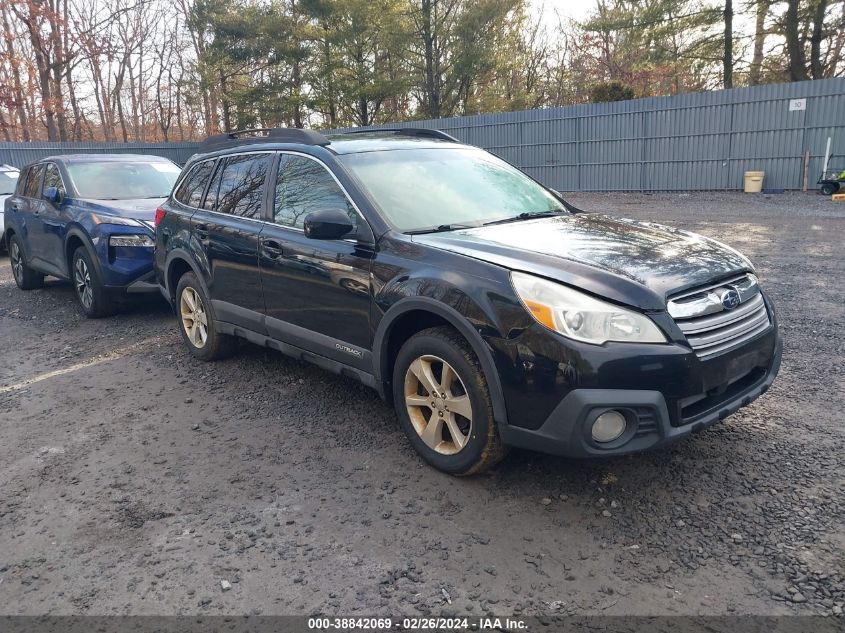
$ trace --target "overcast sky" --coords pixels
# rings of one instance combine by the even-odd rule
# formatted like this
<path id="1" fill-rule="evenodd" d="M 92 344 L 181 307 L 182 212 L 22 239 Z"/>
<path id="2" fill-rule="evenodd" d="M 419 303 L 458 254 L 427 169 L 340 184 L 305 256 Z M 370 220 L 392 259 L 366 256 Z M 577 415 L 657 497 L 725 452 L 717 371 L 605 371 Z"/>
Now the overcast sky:
<path id="1" fill-rule="evenodd" d="M 565 18 L 583 19 L 595 6 L 594 0 L 530 0 L 531 7 L 534 11 L 542 14 L 545 23 L 550 26 L 556 26 L 558 22 L 557 14 Z"/>

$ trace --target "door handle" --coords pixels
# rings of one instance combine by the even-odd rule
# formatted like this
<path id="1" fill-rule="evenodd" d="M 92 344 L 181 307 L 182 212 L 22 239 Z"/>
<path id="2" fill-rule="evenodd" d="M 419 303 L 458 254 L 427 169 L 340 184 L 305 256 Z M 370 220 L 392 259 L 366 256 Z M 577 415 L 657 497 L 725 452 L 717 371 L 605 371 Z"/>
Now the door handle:
<path id="1" fill-rule="evenodd" d="M 278 242 L 274 240 L 262 240 L 262 251 L 265 257 L 272 259 L 276 259 L 283 255 L 283 246 Z"/>

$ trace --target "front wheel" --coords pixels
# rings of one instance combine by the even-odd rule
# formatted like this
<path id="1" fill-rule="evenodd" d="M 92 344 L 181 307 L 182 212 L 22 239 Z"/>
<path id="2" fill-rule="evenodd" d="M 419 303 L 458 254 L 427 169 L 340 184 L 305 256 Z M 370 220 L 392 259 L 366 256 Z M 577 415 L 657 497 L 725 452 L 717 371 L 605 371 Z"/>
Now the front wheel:
<path id="1" fill-rule="evenodd" d="M 44 275 L 30 268 L 26 263 L 19 237 L 17 235 L 13 235 L 10 241 L 9 247 L 10 263 L 12 268 L 13 276 L 18 287 L 22 290 L 30 290 L 43 287 L 44 281 Z"/>
<path id="2" fill-rule="evenodd" d="M 821 188 L 821 193 L 824 195 L 832 195 L 836 193 L 839 189 L 839 185 L 834 183 L 824 183 Z"/>
<path id="3" fill-rule="evenodd" d="M 469 475 L 481 472 L 493 466 L 505 456 L 506 450 L 499 437 L 493 413 L 487 382 L 476 356 L 465 340 L 451 328 L 444 327 L 425 330 L 413 336 L 402 346 L 395 363 L 393 379 L 394 404 L 402 427 L 415 449 L 426 461 L 439 470 L 456 475 Z"/>
<path id="4" fill-rule="evenodd" d="M 210 303 L 198 279 L 194 273 L 186 273 L 180 278 L 176 292 L 176 306 L 180 324 L 180 332 L 183 340 L 192 354 L 199 359 L 206 361 L 215 360 L 227 356 L 234 350 L 236 341 L 232 336 L 223 334 L 218 331 L 209 308 Z"/>
<path id="5" fill-rule="evenodd" d="M 72 270 L 72 280 L 80 306 L 84 314 L 89 318 L 100 318 L 112 315 L 116 310 L 116 305 L 108 293 L 99 277 L 91 256 L 85 246 L 79 246 L 74 253 L 71 266 Z"/>

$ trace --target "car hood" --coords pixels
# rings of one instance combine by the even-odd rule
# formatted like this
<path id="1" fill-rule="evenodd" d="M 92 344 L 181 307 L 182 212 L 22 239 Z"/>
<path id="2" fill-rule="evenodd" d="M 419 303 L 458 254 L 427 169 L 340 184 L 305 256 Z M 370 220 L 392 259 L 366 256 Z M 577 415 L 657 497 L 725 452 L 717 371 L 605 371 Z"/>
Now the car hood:
<path id="1" fill-rule="evenodd" d="M 588 213 L 580 213 L 455 231 L 414 236 L 413 241 L 486 261 L 512 269 L 549 277 L 620 302 L 646 309 L 664 309 L 668 295 L 735 273 L 754 270 L 749 260 L 728 246 L 697 234 L 652 223 Z"/>
<path id="2" fill-rule="evenodd" d="M 75 206 L 88 209 L 94 213 L 128 219 L 140 220 L 149 222 L 154 220 L 156 209 L 165 202 L 166 198 L 151 198 L 116 200 L 82 199 L 77 198 L 72 201 Z"/>

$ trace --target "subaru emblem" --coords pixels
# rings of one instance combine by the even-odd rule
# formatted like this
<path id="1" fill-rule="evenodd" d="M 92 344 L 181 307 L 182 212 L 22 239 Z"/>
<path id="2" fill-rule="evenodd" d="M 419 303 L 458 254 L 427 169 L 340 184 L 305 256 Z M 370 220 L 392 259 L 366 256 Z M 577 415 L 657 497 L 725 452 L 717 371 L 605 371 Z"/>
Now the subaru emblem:
<path id="1" fill-rule="evenodd" d="M 731 310 L 738 306 L 741 302 L 740 294 L 735 289 L 731 288 L 724 291 L 720 296 L 721 303 L 725 310 Z"/>

